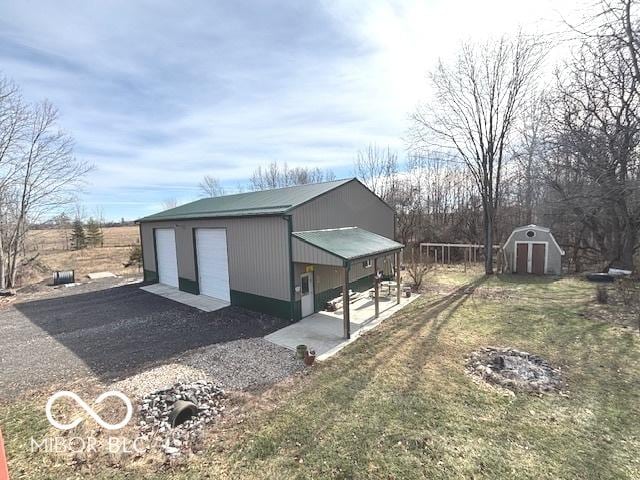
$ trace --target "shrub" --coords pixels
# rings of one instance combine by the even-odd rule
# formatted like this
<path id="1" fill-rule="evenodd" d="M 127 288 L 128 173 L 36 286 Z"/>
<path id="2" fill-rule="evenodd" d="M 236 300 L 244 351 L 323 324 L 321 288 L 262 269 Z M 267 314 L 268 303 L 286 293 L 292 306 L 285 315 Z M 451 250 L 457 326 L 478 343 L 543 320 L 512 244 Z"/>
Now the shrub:
<path id="1" fill-rule="evenodd" d="M 407 273 L 412 282 L 413 288 L 417 291 L 419 290 L 423 282 L 425 276 L 431 269 L 431 265 L 420 262 L 419 256 L 416 253 L 414 247 L 410 252 L 406 268 Z"/>
<path id="2" fill-rule="evenodd" d="M 142 250 L 140 244 L 136 244 L 131 247 L 129 254 L 129 266 L 134 265 L 139 269 L 142 267 Z"/>

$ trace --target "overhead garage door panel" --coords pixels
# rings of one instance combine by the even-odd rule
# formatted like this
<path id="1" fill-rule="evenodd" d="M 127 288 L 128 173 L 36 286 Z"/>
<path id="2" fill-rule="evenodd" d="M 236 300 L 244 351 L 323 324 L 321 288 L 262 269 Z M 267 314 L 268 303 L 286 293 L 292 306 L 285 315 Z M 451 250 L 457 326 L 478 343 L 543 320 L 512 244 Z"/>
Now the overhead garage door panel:
<path id="1" fill-rule="evenodd" d="M 166 285 L 178 287 L 178 275 L 176 249 L 175 232 L 173 229 L 155 229 L 156 255 L 159 282 Z"/>
<path id="2" fill-rule="evenodd" d="M 198 275 L 200 294 L 227 301 L 230 301 L 230 294 L 227 250 L 226 229 L 218 229 L 202 228 L 196 230 L 196 247 L 197 255 Z"/>

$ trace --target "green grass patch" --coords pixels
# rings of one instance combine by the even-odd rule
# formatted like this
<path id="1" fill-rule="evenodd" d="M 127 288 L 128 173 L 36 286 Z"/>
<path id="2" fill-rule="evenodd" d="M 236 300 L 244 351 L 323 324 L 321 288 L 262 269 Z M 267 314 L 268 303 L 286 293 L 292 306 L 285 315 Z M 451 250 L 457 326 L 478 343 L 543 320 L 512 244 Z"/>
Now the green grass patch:
<path id="1" fill-rule="evenodd" d="M 575 278 L 497 276 L 489 278 L 457 272 L 440 272 L 430 280 L 448 286 L 446 294 L 426 294 L 350 346 L 287 389 L 275 395 L 273 408 L 255 410 L 241 424 L 220 433 L 219 443 L 182 467 L 158 472 L 154 478 L 362 478 L 399 479 L 502 478 L 529 479 L 640 478 L 640 427 L 637 419 L 640 414 L 640 339 L 634 330 L 590 318 L 587 313 L 594 303 L 594 286 Z M 508 346 L 538 354 L 562 369 L 567 386 L 566 395 L 509 394 L 475 382 L 464 371 L 465 360 L 471 351 L 487 345 Z M 46 427 L 28 408 L 0 416 L 7 439 L 18 439 Z M 95 478 L 113 478 L 114 470 L 106 468 L 92 472 Z M 28 461 L 13 450 L 16 456 L 11 467 Z"/>

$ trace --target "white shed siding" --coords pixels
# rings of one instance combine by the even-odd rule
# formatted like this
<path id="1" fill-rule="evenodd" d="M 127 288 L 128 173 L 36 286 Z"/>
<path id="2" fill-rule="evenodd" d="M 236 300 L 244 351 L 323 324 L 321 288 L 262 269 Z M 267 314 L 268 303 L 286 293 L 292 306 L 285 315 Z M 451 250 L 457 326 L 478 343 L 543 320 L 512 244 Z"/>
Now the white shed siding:
<path id="1" fill-rule="evenodd" d="M 508 268 L 515 273 L 514 263 L 516 254 L 517 243 L 542 243 L 546 245 L 546 273 L 558 275 L 562 273 L 562 257 L 564 253 L 549 230 L 543 227 L 533 226 L 517 227 L 511 234 L 503 246 L 507 259 Z M 527 231 L 531 230 L 535 232 L 535 237 L 527 237 Z"/>

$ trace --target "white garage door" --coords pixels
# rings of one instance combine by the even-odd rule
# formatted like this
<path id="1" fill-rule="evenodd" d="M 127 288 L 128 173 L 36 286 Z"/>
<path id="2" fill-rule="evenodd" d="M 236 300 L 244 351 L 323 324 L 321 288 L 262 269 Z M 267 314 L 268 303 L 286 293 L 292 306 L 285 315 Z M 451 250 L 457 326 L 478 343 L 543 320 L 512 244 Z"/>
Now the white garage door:
<path id="1" fill-rule="evenodd" d="M 227 251 L 226 230 L 222 229 L 213 229 L 204 228 L 196 230 L 196 242 L 197 260 L 200 294 L 230 302 L 230 294 Z"/>
<path id="2" fill-rule="evenodd" d="M 178 287 L 178 276 L 176 250 L 175 233 L 173 229 L 155 229 L 156 253 L 159 282 L 163 284 Z"/>

